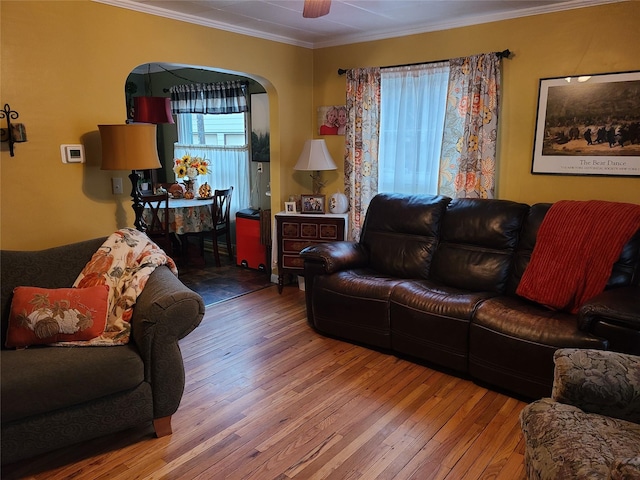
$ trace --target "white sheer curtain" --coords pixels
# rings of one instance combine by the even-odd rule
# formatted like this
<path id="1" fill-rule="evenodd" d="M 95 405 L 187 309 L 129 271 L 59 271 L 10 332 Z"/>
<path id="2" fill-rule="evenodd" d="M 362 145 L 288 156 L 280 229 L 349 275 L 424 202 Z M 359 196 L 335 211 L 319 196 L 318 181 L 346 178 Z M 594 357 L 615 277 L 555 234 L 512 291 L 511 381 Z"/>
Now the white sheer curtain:
<path id="1" fill-rule="evenodd" d="M 250 204 L 250 188 L 248 179 L 250 178 L 249 157 L 248 147 L 218 147 L 202 145 L 191 145 L 174 143 L 174 157 L 179 158 L 186 154 L 206 158 L 210 163 L 209 174 L 197 176 L 197 187 L 207 181 L 212 189 L 226 189 L 233 185 L 234 189 L 231 204 L 231 218 L 235 220 L 235 214 L 238 210 L 247 208 Z"/>
<path id="2" fill-rule="evenodd" d="M 438 194 L 438 175 L 446 106 L 449 71 L 448 61 L 436 63 L 381 69 L 381 96 L 379 170 L 378 191 L 413 194 L 420 193 Z"/>

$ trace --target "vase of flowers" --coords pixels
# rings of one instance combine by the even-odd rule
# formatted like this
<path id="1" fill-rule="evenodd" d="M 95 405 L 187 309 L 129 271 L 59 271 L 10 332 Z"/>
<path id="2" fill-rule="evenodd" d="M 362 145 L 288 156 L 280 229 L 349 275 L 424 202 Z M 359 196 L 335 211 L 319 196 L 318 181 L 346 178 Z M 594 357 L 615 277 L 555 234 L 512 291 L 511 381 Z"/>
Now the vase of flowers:
<path id="1" fill-rule="evenodd" d="M 173 170 L 176 176 L 176 178 L 182 180 L 185 186 L 185 190 L 184 198 L 191 199 L 195 197 L 195 181 L 198 175 L 204 175 L 208 173 L 209 161 L 201 157 L 192 156 L 187 153 L 180 158 L 175 158 Z"/>

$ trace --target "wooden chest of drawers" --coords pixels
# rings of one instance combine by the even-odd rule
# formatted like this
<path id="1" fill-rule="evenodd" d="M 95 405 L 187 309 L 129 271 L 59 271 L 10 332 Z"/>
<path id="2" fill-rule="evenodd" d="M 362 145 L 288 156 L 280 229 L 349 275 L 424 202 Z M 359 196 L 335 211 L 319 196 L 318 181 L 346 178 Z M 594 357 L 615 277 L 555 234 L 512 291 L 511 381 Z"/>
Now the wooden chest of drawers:
<path id="1" fill-rule="evenodd" d="M 299 252 L 306 247 L 315 244 L 333 241 L 340 241 L 345 239 L 346 214 L 333 214 L 311 215 L 276 213 L 277 247 L 278 284 L 279 293 L 282 291 L 285 275 L 303 275 L 303 259 L 299 256 Z"/>

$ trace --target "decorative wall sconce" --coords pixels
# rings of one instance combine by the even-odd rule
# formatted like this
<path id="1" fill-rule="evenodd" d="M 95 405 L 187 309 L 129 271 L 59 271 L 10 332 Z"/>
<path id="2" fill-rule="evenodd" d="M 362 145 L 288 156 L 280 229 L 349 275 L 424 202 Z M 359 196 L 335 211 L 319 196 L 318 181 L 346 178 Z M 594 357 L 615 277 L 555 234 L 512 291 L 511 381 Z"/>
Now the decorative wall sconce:
<path id="1" fill-rule="evenodd" d="M 0 119 L 6 118 L 7 122 L 7 129 L 0 129 L 0 140 L 3 142 L 8 142 L 9 146 L 10 156 L 14 157 L 14 143 L 26 142 L 27 140 L 26 130 L 23 123 L 12 123 L 11 120 L 16 120 L 19 116 L 18 112 L 11 110 L 9 104 L 5 104 L 3 110 L 0 111 Z"/>

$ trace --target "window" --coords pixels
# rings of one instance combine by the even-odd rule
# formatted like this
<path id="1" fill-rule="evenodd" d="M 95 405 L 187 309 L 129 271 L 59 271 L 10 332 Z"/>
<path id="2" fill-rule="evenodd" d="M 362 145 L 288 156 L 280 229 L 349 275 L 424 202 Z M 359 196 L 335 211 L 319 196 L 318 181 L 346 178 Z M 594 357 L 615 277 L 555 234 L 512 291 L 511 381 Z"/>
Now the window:
<path id="1" fill-rule="evenodd" d="M 380 131 L 378 185 L 378 192 L 394 192 L 412 194 L 422 193 L 437 194 L 440 156 L 442 143 L 449 74 L 448 61 L 416 66 L 387 68 L 381 70 L 380 104 Z"/>
<path id="2" fill-rule="evenodd" d="M 188 145 L 234 146 L 242 146 L 247 144 L 246 130 L 245 125 L 245 113 L 233 113 L 231 114 L 218 115 L 206 114 L 178 114 L 179 119 L 178 126 L 178 143 Z"/>
<path id="3" fill-rule="evenodd" d="M 247 208 L 250 204 L 250 182 L 249 151 L 246 124 L 246 113 L 216 114 L 204 114 L 178 113 L 177 118 L 178 142 L 174 144 L 174 157 L 179 158 L 186 154 L 203 157 L 210 162 L 209 174 L 198 177 L 198 184 L 206 182 L 214 189 L 227 189 L 232 185 L 234 189 L 231 204 L 231 218 L 235 218 L 235 214 L 239 209 Z"/>

